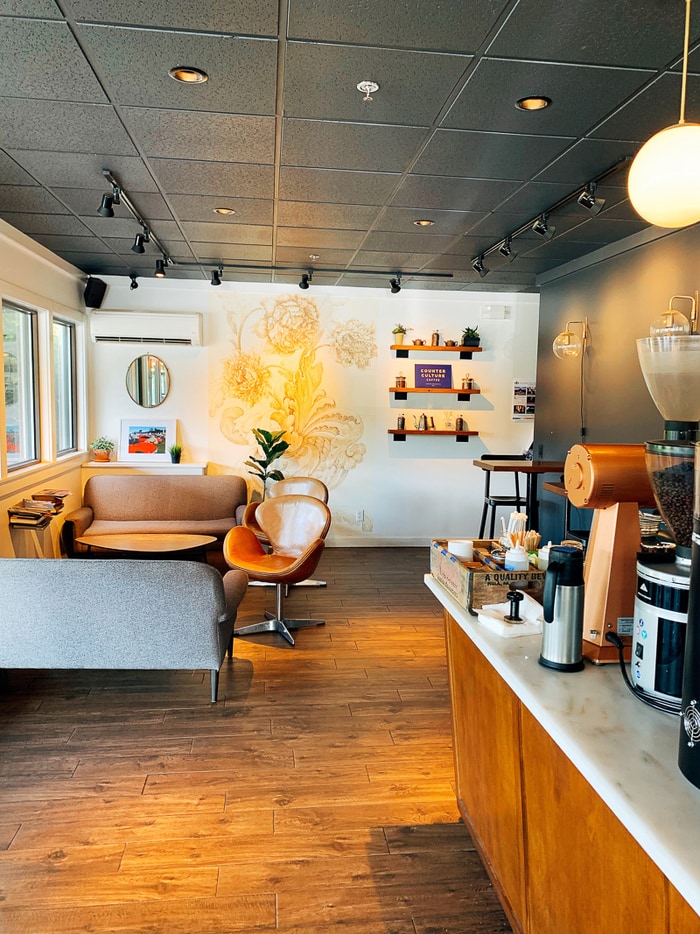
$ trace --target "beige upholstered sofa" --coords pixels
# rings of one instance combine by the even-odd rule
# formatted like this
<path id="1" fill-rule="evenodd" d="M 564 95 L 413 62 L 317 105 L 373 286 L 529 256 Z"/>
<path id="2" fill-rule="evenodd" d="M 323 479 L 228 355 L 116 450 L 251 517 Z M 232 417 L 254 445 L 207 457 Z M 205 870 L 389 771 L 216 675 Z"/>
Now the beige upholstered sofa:
<path id="1" fill-rule="evenodd" d="M 77 557 L 88 550 L 75 540 L 84 535 L 101 535 L 123 533 L 184 533 L 216 536 L 217 541 L 207 548 L 207 561 L 223 571 L 226 567 L 221 554 L 222 542 L 230 528 L 240 523 L 247 499 L 247 488 L 244 478 L 234 475 L 175 476 L 153 475 L 100 476 L 89 477 L 85 487 L 82 506 L 66 515 L 62 531 L 64 550 L 69 557 Z"/>
<path id="2" fill-rule="evenodd" d="M 0 669 L 147 669 L 210 670 L 212 703 L 216 702 L 219 670 L 227 650 L 233 655 L 233 631 L 238 606 L 245 593 L 248 580 L 246 573 L 235 569 L 223 575 L 199 561 L 107 559 L 97 561 L 0 558 L 0 591 L 3 597 L 0 607 Z"/>

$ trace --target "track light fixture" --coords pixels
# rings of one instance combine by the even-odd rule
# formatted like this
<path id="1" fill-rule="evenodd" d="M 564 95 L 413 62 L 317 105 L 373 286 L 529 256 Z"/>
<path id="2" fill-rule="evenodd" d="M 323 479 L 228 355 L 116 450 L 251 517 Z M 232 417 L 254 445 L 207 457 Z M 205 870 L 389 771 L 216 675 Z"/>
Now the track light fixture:
<path id="1" fill-rule="evenodd" d="M 532 225 L 532 231 L 540 236 L 545 240 L 549 240 L 554 236 L 555 228 L 548 225 L 547 214 L 542 214 Z"/>
<path id="2" fill-rule="evenodd" d="M 138 285 L 137 278 L 136 274 L 130 274 L 131 284 L 130 282 L 130 287 L 129 287 L 131 291 L 138 289 Z"/>
<path id="3" fill-rule="evenodd" d="M 144 226 L 142 234 L 144 243 L 149 243 L 151 239 L 150 234 L 150 232 L 148 228 Z"/>
<path id="4" fill-rule="evenodd" d="M 396 274 L 396 277 L 390 279 L 390 290 L 392 294 L 398 294 L 401 290 L 401 278 L 400 274 Z"/>
<path id="5" fill-rule="evenodd" d="M 145 252 L 144 241 L 144 234 L 136 234 L 133 246 L 131 247 L 131 251 L 138 254 L 142 254 Z"/>
<path id="6" fill-rule="evenodd" d="M 511 236 L 505 238 L 498 249 L 498 252 L 508 260 L 508 262 L 512 262 L 516 259 L 518 254 L 511 247 Z"/>
<path id="7" fill-rule="evenodd" d="M 302 274 L 301 279 L 299 283 L 299 288 L 304 290 L 308 289 L 313 277 L 313 270 L 310 270 L 306 273 Z"/>
<path id="8" fill-rule="evenodd" d="M 595 191 L 596 187 L 594 183 L 589 183 L 577 198 L 578 203 L 589 210 L 594 216 L 599 214 L 606 203 L 605 199 L 595 197 Z"/>
<path id="9" fill-rule="evenodd" d="M 155 268 L 155 272 L 154 274 L 156 278 L 166 278 L 166 273 L 165 269 L 166 263 L 164 259 L 156 260 Z"/>
<path id="10" fill-rule="evenodd" d="M 105 193 L 102 197 L 101 203 L 96 212 L 101 216 L 106 217 L 114 217 L 113 204 L 113 196 L 109 194 Z"/>
<path id="11" fill-rule="evenodd" d="M 489 270 L 485 267 L 484 262 L 484 257 L 485 256 L 481 255 L 472 262 L 472 268 L 478 273 L 481 278 L 484 278 L 488 274 Z"/>
<path id="12" fill-rule="evenodd" d="M 213 269 L 212 271 L 210 284 L 213 286 L 219 286 L 222 284 L 221 275 L 223 272 L 223 268 L 219 267 L 218 269 Z"/>

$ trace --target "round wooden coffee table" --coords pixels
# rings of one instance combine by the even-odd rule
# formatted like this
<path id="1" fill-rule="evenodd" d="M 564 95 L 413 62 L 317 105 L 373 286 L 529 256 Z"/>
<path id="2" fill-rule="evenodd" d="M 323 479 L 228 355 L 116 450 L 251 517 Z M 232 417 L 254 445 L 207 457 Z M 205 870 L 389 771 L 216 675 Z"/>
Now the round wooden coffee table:
<path id="1" fill-rule="evenodd" d="M 100 535 L 88 535 L 76 538 L 76 542 L 87 546 L 88 554 L 95 548 L 110 550 L 149 554 L 160 554 L 184 551 L 201 550 L 202 558 L 205 558 L 205 549 L 207 545 L 216 541 L 216 536 L 181 533 L 116 533 Z"/>

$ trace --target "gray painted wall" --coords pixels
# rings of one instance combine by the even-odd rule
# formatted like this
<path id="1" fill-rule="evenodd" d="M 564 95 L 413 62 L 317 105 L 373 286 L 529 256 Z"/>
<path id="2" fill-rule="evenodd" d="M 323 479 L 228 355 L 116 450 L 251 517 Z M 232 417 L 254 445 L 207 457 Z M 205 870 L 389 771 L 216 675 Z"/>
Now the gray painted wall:
<path id="1" fill-rule="evenodd" d="M 672 295 L 693 295 L 700 286 L 700 226 L 667 234 L 663 239 L 636 245 L 631 237 L 618 247 L 624 251 L 541 286 L 537 380 L 537 407 L 534 436 L 535 456 L 563 460 L 572 445 L 582 441 L 590 443 L 638 443 L 663 437 L 663 422 L 646 388 L 638 362 L 635 339 L 648 336 L 651 321 L 666 309 Z M 552 352 L 552 342 L 569 321 L 588 317 L 590 342 L 583 366 L 583 408 L 586 436 L 581 438 L 581 367 L 578 360 L 558 360 Z M 542 498 L 540 529 L 547 538 L 559 538 L 563 526 L 562 503 L 547 493 Z M 590 510 L 580 510 L 572 524 L 581 527 L 590 523 Z M 688 314 L 691 302 L 677 301 L 673 306 Z"/>

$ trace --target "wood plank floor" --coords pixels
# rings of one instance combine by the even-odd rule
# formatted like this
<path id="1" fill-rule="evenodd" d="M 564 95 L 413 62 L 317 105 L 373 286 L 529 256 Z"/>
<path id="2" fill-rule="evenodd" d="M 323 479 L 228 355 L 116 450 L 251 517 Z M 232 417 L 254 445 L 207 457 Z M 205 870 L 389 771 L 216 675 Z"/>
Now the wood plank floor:
<path id="1" fill-rule="evenodd" d="M 285 934 L 322 934 L 339 929 L 349 934 L 494 934 L 511 930 L 455 805 L 442 609 L 421 581 L 428 568 L 428 548 L 328 549 L 315 576 L 327 580 L 327 588 L 294 588 L 286 602 L 288 615 L 325 617 L 326 626 L 301 630 L 293 649 L 275 634 L 235 639 L 235 660 L 223 662 L 219 705 L 209 705 L 208 673 L 196 672 L 12 672 L 0 696 L 0 930 L 5 934 L 225 934 L 276 930 Z M 250 586 L 239 613 L 239 625 L 257 621 L 274 600 L 274 590 Z"/>

